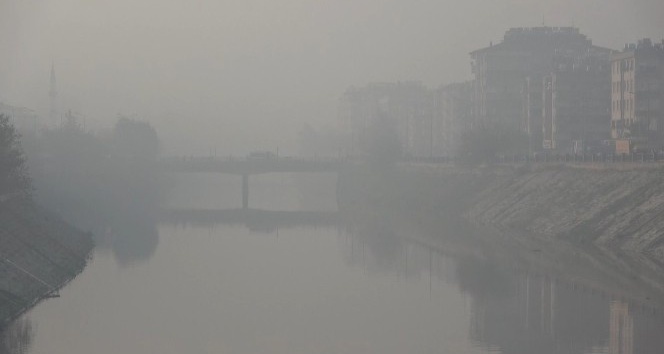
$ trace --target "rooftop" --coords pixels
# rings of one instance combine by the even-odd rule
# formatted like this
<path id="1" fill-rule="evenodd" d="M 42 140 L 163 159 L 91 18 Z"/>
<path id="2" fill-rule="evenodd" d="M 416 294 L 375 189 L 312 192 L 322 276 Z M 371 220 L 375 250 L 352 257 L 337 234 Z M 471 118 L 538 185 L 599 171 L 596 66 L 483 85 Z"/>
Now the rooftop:
<path id="1" fill-rule="evenodd" d="M 586 35 L 581 34 L 579 29 L 575 27 L 520 27 L 507 30 L 501 43 L 476 50 L 470 53 L 472 55 L 488 51 L 497 50 L 514 50 L 545 47 L 550 48 L 574 46 L 579 48 L 592 46 L 592 41 L 588 39 Z"/>

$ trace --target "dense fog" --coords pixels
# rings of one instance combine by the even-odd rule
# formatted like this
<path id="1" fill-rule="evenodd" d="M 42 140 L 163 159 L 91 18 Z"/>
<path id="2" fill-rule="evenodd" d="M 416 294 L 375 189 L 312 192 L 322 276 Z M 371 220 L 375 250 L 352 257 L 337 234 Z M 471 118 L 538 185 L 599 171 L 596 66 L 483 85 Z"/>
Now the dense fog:
<path id="1" fill-rule="evenodd" d="M 278 0 L 113 0 L 0 0 L 0 354 L 119 353 L 278 353 L 659 354 L 664 352 L 664 74 L 664 0 Z"/>
<path id="2" fill-rule="evenodd" d="M 664 5 L 658 0 L 527 1 L 523 0 L 421 1 L 278 1 L 121 1 L 91 3 L 83 0 L 46 1 L 32 0 L 23 1 L 1 0 L 0 5 L 0 47 L 3 53 L 0 68 L 0 101 L 33 109 L 45 120 L 49 114 L 49 69 L 55 64 L 61 115 L 69 109 L 85 117 L 89 128 L 110 128 L 119 114 L 149 121 L 161 134 L 167 154 L 208 154 L 216 148 L 217 153 L 241 155 L 253 150 L 280 150 L 285 154 L 297 154 L 296 136 L 305 122 L 316 127 L 336 127 L 337 99 L 351 85 L 361 86 L 371 82 L 420 81 L 431 87 L 471 78 L 468 52 L 498 42 L 509 27 L 548 26 L 577 26 L 598 45 L 617 49 L 642 37 L 660 38 L 664 30 L 660 16 L 664 11 Z"/>

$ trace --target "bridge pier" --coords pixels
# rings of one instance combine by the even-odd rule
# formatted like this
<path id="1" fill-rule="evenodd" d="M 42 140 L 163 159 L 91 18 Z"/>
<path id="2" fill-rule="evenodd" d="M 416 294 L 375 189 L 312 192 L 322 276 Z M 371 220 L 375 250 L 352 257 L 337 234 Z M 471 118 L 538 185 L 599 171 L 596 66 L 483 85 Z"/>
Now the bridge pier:
<path id="1" fill-rule="evenodd" d="M 249 175 L 247 174 L 243 174 L 242 177 L 242 205 L 243 209 L 248 209 L 249 188 Z"/>

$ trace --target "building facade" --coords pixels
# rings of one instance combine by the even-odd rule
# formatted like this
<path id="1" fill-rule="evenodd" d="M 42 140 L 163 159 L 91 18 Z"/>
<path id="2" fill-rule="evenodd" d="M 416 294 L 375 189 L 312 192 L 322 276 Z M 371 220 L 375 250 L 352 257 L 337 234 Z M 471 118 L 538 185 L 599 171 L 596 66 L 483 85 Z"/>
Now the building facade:
<path id="1" fill-rule="evenodd" d="M 591 40 L 579 32 L 579 28 L 569 27 L 534 27 L 532 28 L 513 28 L 507 31 L 502 42 L 494 45 L 471 52 L 471 68 L 473 76 L 473 117 L 475 124 L 504 125 L 527 133 L 533 149 L 541 149 L 543 145 L 543 79 L 555 69 L 555 58 L 560 56 L 569 57 L 582 57 L 595 48 Z"/>
<path id="2" fill-rule="evenodd" d="M 653 44 L 650 39 L 644 39 L 635 44 L 628 44 L 622 52 L 611 55 L 611 134 L 621 148 L 619 153 L 625 153 L 641 149 L 661 149 L 664 145 L 664 42 Z"/>
<path id="3" fill-rule="evenodd" d="M 585 54 L 578 56 L 571 56 L 559 55 L 554 58 L 554 69 L 550 74 L 545 75 L 541 83 L 542 103 L 541 115 L 542 119 L 543 148 L 558 151 L 562 153 L 577 153 L 586 152 L 593 148 L 601 148 L 610 137 L 610 125 L 611 115 L 609 110 L 611 90 L 610 61 L 611 50 L 595 47 L 591 47 Z"/>
<path id="4" fill-rule="evenodd" d="M 434 122 L 432 132 L 432 156 L 444 156 L 449 157 L 457 154 L 465 133 L 472 128 L 472 82 L 464 82 L 445 85 L 435 90 L 434 97 Z"/>

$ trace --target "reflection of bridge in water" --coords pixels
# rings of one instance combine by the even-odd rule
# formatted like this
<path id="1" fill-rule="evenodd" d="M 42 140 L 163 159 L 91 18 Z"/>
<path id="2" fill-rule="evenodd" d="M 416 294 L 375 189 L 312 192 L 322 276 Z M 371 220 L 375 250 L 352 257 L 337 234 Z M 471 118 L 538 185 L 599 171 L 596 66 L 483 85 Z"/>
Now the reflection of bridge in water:
<path id="1" fill-rule="evenodd" d="M 242 192 L 243 208 L 248 210 L 249 188 L 249 175 L 272 173 L 306 173 L 339 172 L 343 161 L 339 159 L 312 159 L 292 158 L 288 157 L 282 158 L 257 158 L 237 159 L 233 158 L 221 159 L 210 157 L 191 157 L 187 158 L 172 158 L 164 160 L 163 164 L 166 169 L 174 172 L 183 173 L 216 173 L 242 175 Z"/>
<path id="2" fill-rule="evenodd" d="M 341 218 L 338 212 L 324 211 L 275 211 L 254 209 L 166 209 L 161 214 L 164 221 L 179 224 L 186 224 L 208 226 L 219 224 L 232 225 L 243 225 L 251 230 L 268 232 L 282 228 L 307 227 L 324 227 L 337 228 L 341 223 Z"/>

